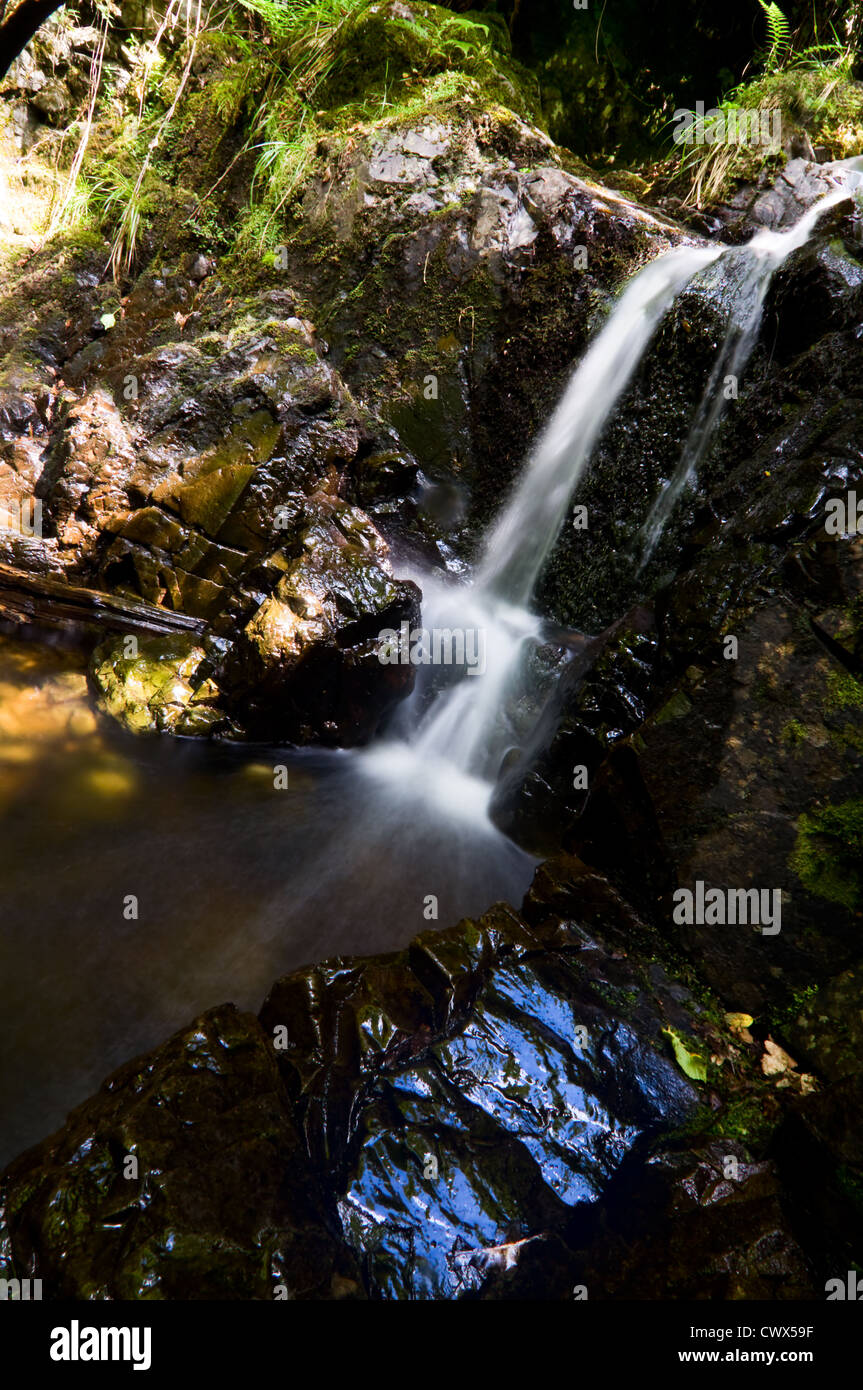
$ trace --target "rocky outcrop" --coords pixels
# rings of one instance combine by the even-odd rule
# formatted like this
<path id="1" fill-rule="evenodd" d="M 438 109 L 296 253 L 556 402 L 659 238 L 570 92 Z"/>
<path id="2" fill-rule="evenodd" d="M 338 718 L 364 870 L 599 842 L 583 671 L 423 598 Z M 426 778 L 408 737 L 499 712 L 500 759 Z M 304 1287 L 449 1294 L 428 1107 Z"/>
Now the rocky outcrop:
<path id="1" fill-rule="evenodd" d="M 702 1011 L 684 988 L 630 964 L 617 944 L 626 928 L 626 909 L 607 890 L 585 899 L 585 926 L 555 917 L 548 904 L 562 883 L 546 873 L 522 916 L 503 908 L 443 933 L 427 932 L 399 955 L 326 963 L 276 982 L 257 1021 L 228 1007 L 212 1010 L 153 1053 L 125 1066 L 50 1139 L 16 1160 L 4 1174 L 0 1199 L 0 1254 L 17 1271 L 38 1271 L 54 1297 L 277 1297 L 276 1285 L 286 1285 L 289 1297 L 451 1298 L 478 1288 L 509 1243 L 515 1248 L 551 1231 L 563 1239 L 574 1213 L 595 1202 L 631 1148 L 646 1135 L 678 1126 L 698 1105 L 697 1088 L 678 1068 L 663 1032 L 672 1026 L 698 1049 Z"/>
<path id="2" fill-rule="evenodd" d="M 377 634 L 418 616 L 418 592 L 412 584 L 394 580 L 385 541 L 366 515 L 345 499 L 356 466 L 359 486 L 373 494 L 376 458 L 389 495 L 410 489 L 415 470 L 350 394 L 317 349 L 311 327 L 295 316 L 290 294 L 268 291 L 247 302 L 238 326 L 226 290 L 200 256 L 165 280 L 147 275 L 113 312 L 94 318 L 99 296 L 79 269 L 72 299 L 78 332 L 53 337 L 50 316 L 10 350 L 16 361 L 33 354 L 30 374 L 44 383 L 26 395 L 6 373 L 5 467 L 19 494 L 34 489 L 42 509 L 43 544 L 7 539 L 7 555 L 16 563 L 200 619 L 205 629 L 195 663 L 201 678 L 171 700 L 200 705 L 204 686 L 208 711 L 165 722 L 136 681 L 149 654 L 131 654 L 135 669 L 121 667 L 130 656 L 121 637 L 98 653 L 92 674 L 110 712 L 129 711 L 129 727 L 350 744 L 367 739 L 410 679 L 411 669 L 383 667 L 377 659 Z M 29 400 L 35 414 L 21 414 L 17 400 Z M 189 660 L 172 647 L 168 660 Z"/>
<path id="3" fill-rule="evenodd" d="M 45 1271 L 53 1298 L 94 1299 L 345 1298 L 361 1295 L 356 1269 L 338 1234 L 338 1225 L 305 1158 L 270 1047 L 255 1018 L 227 1006 L 208 1012 L 147 1057 L 131 1062 L 107 1080 L 101 1094 L 74 1112 L 65 1131 L 6 1171 L 1 1206 L 0 1256 L 5 1267 Z"/>

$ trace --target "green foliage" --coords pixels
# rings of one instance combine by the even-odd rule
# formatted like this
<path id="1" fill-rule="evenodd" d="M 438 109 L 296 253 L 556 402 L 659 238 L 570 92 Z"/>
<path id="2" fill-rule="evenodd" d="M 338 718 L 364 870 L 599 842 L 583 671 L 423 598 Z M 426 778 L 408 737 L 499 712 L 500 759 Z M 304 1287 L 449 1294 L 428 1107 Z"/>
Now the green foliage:
<path id="1" fill-rule="evenodd" d="M 832 41 L 794 50 L 789 22 L 777 4 L 758 0 L 767 20 L 770 46 L 763 60 L 763 72 L 728 91 L 712 118 L 705 120 L 705 144 L 683 149 L 679 167 L 691 180 L 685 204 L 697 206 L 724 197 L 735 179 L 755 180 L 765 167 L 781 155 L 781 142 L 728 140 L 721 134 L 724 129 L 737 127 L 746 113 L 777 111 L 783 136 L 794 130 L 806 133 L 813 142 L 827 144 L 836 159 L 863 152 L 863 87 L 853 80 L 854 49 L 834 32 Z"/>
<path id="2" fill-rule="evenodd" d="M 771 45 L 765 61 L 765 65 L 768 70 L 778 68 L 791 49 L 791 30 L 787 19 L 778 5 L 771 0 L 758 0 L 767 20 Z"/>
<path id="3" fill-rule="evenodd" d="M 260 114 L 247 143 L 257 156 L 252 185 L 252 210 L 242 237 L 267 244 L 274 221 L 319 163 L 321 141 L 336 128 L 346 133 L 382 121 L 408 121 L 458 97 L 478 94 L 480 83 L 504 87 L 507 82 L 505 57 L 496 51 L 496 26 L 431 4 L 385 8 L 371 0 L 242 0 L 244 7 L 258 17 L 274 41 L 273 74 L 260 105 Z M 517 103 L 519 93 L 513 84 L 511 93 Z"/>
<path id="4" fill-rule="evenodd" d="M 799 817 L 797 839 L 790 866 L 811 893 L 851 909 L 859 908 L 863 900 L 863 801 L 854 799 L 844 803 L 820 807 Z"/>
<path id="5" fill-rule="evenodd" d="M 689 1048 L 681 1035 L 675 1030 L 669 1027 L 663 1027 L 662 1032 L 669 1037 L 676 1062 L 689 1078 L 699 1081 L 706 1081 L 708 1077 L 706 1062 L 702 1056 Z"/>

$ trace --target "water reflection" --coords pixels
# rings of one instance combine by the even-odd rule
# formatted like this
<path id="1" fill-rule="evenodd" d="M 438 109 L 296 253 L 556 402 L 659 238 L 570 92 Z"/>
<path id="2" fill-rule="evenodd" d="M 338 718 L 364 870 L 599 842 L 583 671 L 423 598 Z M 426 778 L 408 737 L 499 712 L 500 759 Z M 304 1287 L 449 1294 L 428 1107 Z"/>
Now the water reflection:
<path id="1" fill-rule="evenodd" d="M 97 722 L 89 705 L 79 657 L 0 640 L 0 803 L 5 823 L 0 848 L 0 968 L 5 1003 L 0 1014 L 0 1163 L 48 1133 L 120 1063 L 159 1042 L 201 1010 L 227 1000 L 255 1010 L 275 977 L 295 967 L 332 956 L 399 948 L 419 931 L 481 912 L 496 900 L 520 901 L 532 875 L 533 861 L 475 812 L 453 817 L 451 800 L 418 761 L 334 752 L 236 749 L 165 739 L 137 739 Z M 430 895 L 438 899 L 437 924 L 423 916 Z M 288 789 L 276 788 L 275 766 L 287 767 Z"/>

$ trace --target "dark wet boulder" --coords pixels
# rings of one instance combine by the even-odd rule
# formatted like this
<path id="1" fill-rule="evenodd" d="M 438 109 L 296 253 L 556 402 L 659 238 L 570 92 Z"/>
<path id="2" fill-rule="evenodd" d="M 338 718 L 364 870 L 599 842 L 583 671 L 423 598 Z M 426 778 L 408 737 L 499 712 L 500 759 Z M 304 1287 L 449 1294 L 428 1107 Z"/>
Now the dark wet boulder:
<path id="1" fill-rule="evenodd" d="M 739 1142 L 717 1141 L 700 1150 L 655 1152 L 645 1163 L 629 1163 L 616 1178 L 597 1217 L 597 1227 L 592 1246 L 577 1260 L 569 1276 L 587 1288 L 589 1299 L 705 1300 L 799 1300 L 817 1297 L 810 1268 L 791 1225 L 773 1163 L 754 1162 Z"/>
<path id="2" fill-rule="evenodd" d="M 802 1238 L 812 1252 L 820 1283 L 836 1277 L 844 1280 L 848 1269 L 859 1267 L 863 1241 L 863 1145 L 860 1141 L 859 1112 L 863 1099 L 863 1011 L 861 994 L 861 965 L 856 964 L 820 985 L 803 991 L 798 1013 L 784 1023 L 783 1035 L 793 1050 L 821 1081 L 816 1092 L 795 1099 L 771 1146 L 793 1203 Z"/>
<path id="3" fill-rule="evenodd" d="M 693 924 L 678 938 L 730 1009 L 764 1010 L 768 1003 L 786 1008 L 801 989 L 829 978 L 859 956 L 861 747 L 860 539 L 851 525 L 840 535 L 826 526 L 830 508 L 860 485 L 860 400 L 850 376 L 860 353 L 852 329 L 824 337 L 776 374 L 773 400 L 761 384 L 728 420 L 700 478 L 704 505 L 675 561 L 669 549 L 663 562 L 673 567 L 656 594 L 656 623 L 649 663 L 632 665 L 631 639 L 606 648 L 607 681 L 595 687 L 573 661 L 560 681 L 560 729 L 524 787 L 520 824 L 545 783 L 566 820 L 557 830 L 561 841 L 607 873 L 642 913 L 674 934 L 672 894 L 680 888 L 765 889 L 782 894 L 782 931 L 768 938 L 743 926 Z M 572 795 L 570 776 L 576 763 L 588 767 L 590 788 L 580 801 Z M 596 698 L 600 717 L 586 728 L 583 704 Z M 627 722 L 621 722 L 621 700 L 638 691 Z M 603 735 L 618 727 L 625 737 Z"/>
<path id="4" fill-rule="evenodd" d="M 207 662 L 207 652 L 192 637 L 179 635 L 144 639 L 135 642 L 132 655 L 127 638 L 109 640 L 96 648 L 92 658 L 91 681 L 102 710 L 133 733 L 168 733 L 184 736 L 204 735 L 224 723 L 224 715 L 217 709 L 218 688 L 200 672 Z"/>
<path id="5" fill-rule="evenodd" d="M 800 1291 L 799 1255 L 783 1224 L 773 1172 L 716 1131 L 755 1084 L 752 1060 L 718 1028 L 716 1010 L 649 953 L 650 931 L 605 878 L 575 859 L 543 865 L 520 914 L 503 906 L 442 932 L 428 930 L 394 955 L 332 960 L 276 981 L 257 1022 L 226 1005 L 203 1016 L 151 1054 L 124 1067 L 51 1138 L 14 1161 L 0 1181 L 0 1253 L 21 1277 L 40 1275 L 58 1293 L 97 1297 L 279 1297 L 369 1297 L 390 1300 L 529 1297 L 566 1298 L 588 1281 L 590 1296 L 651 1296 L 662 1278 L 674 1297 L 763 1295 L 783 1281 Z M 736 1190 L 715 1172 L 719 1152 L 741 1158 Z M 122 1175 L 129 1155 L 138 1159 L 139 1187 Z M 652 1269 L 646 1257 L 652 1241 L 663 1256 Z M 691 1130 L 701 1147 L 690 1154 L 685 1135 Z"/>
<path id="6" fill-rule="evenodd" d="M 74 1111 L 63 1129 L 7 1168 L 0 1184 L 0 1258 L 19 1278 L 41 1277 L 46 1299 L 206 1299 L 337 1298 L 363 1296 L 352 1261 L 339 1237 L 337 1219 L 308 1166 L 269 1044 L 254 1017 L 225 1006 L 209 1011 L 151 1053 L 129 1063 L 107 1079 L 99 1093 Z"/>
<path id="7" fill-rule="evenodd" d="M 323 496 L 307 509 L 299 556 L 281 561 L 282 573 L 270 594 L 255 610 L 223 666 L 220 677 L 226 701 L 256 736 L 290 738 L 303 743 L 314 741 L 345 746 L 367 741 L 396 703 L 412 689 L 415 668 L 381 662 L 381 634 L 400 630 L 403 622 L 412 630 L 420 618 L 420 592 L 412 582 L 394 580 L 385 542 L 362 511 Z"/>
<path id="8" fill-rule="evenodd" d="M 497 792 L 500 825 L 509 833 L 538 852 L 554 850 L 560 843 L 561 825 L 575 820 L 584 808 L 594 776 L 612 747 L 639 728 L 648 711 L 656 680 L 658 640 L 653 612 L 645 607 L 637 607 L 594 638 L 581 638 L 561 631 L 560 638 L 571 645 L 566 661 L 547 691 L 545 705 L 535 716 L 535 723 Z"/>
<path id="9" fill-rule="evenodd" d="M 696 1090 L 675 1065 L 661 1033 L 667 1007 L 692 1029 L 694 1016 L 669 995 L 661 1004 L 654 989 L 594 933 L 550 917 L 539 893 L 534 907 L 541 924 L 534 927 L 504 908 L 442 933 L 426 933 L 398 956 L 323 965 L 276 983 L 261 1013 L 265 1031 L 284 1038 L 281 1069 L 298 1107 L 313 1160 L 337 1175 L 345 1237 L 362 1258 L 371 1296 L 390 1298 L 453 1298 L 477 1288 L 498 1247 L 566 1226 L 575 1208 L 595 1200 L 639 1134 L 679 1124 L 697 1106 Z"/>

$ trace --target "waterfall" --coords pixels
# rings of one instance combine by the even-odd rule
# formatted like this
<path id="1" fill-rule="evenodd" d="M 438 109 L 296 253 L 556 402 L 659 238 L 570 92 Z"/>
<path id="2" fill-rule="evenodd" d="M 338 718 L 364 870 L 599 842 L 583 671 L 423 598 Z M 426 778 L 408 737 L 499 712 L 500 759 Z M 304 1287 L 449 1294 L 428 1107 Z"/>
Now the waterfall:
<path id="1" fill-rule="evenodd" d="M 722 256 L 723 247 L 700 249 L 685 247 L 671 251 L 646 266 L 630 282 L 608 320 L 570 380 L 562 398 L 530 456 L 521 481 L 488 538 L 476 578 L 476 588 L 519 605 L 527 604 L 565 519 L 571 496 L 589 462 L 590 454 L 621 395 L 629 383 L 662 317 L 695 274 Z"/>
<path id="2" fill-rule="evenodd" d="M 423 617 L 429 627 L 473 629 L 483 633 L 484 672 L 468 672 L 429 695 L 422 686 L 402 717 L 400 735 L 364 753 L 366 770 L 389 779 L 418 774 L 431 795 L 473 821 L 486 816 L 508 744 L 504 709 L 527 642 L 539 639 L 542 621 L 528 609 L 535 585 L 565 522 L 573 494 L 588 465 L 596 443 L 638 367 L 663 316 L 692 279 L 722 260 L 736 290 L 731 319 L 674 475 L 658 497 L 643 529 L 643 565 L 656 545 L 675 504 L 704 455 L 723 410 L 722 378 L 741 373 L 757 339 L 765 297 L 773 275 L 792 252 L 806 243 L 821 215 L 849 196 L 842 187 L 821 198 L 788 232 L 759 231 L 745 247 L 676 248 L 646 266 L 629 282 L 608 319 L 573 374 L 553 414 L 531 452 L 519 481 L 486 539 L 472 585 L 453 587 L 417 575 L 424 592 Z"/>
<path id="3" fill-rule="evenodd" d="M 821 216 L 848 197 L 848 190 L 840 187 L 813 205 L 800 221 L 784 232 L 761 230 L 744 247 L 728 249 L 723 256 L 723 269 L 734 287 L 734 305 L 724 339 L 693 420 L 674 475 L 660 492 L 642 528 L 642 556 L 639 570 L 643 569 L 651 557 L 681 495 L 692 482 L 712 440 L 726 403 L 723 385 L 728 376 L 739 379 L 756 344 L 761 324 L 763 307 L 772 278 L 789 255 L 807 242 Z"/>
<path id="4" fill-rule="evenodd" d="M 649 264 L 632 280 L 571 379 L 560 402 L 530 456 L 521 481 L 488 537 L 472 589 L 463 595 L 463 620 L 485 632 L 486 673 L 476 680 L 464 680 L 437 700 L 416 732 L 413 743 L 425 758 L 442 758 L 473 775 L 494 779 L 499 752 L 487 744 L 524 642 L 538 633 L 538 621 L 526 609 L 536 582 L 564 522 L 574 488 L 588 464 L 593 447 L 635 371 L 659 323 L 683 286 L 722 254 L 721 248 L 679 248 Z M 440 621 L 440 604 L 430 605 L 436 622 Z"/>

